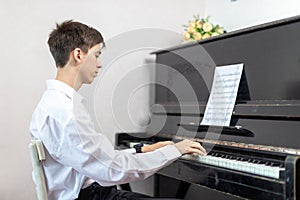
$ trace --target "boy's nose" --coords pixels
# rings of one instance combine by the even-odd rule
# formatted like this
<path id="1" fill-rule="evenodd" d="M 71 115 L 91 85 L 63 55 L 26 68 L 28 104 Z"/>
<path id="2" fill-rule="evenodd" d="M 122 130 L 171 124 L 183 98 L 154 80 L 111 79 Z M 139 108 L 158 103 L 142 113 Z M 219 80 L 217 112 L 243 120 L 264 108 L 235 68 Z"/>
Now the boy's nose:
<path id="1" fill-rule="evenodd" d="M 98 60 L 97 67 L 98 68 L 102 68 L 102 63 L 99 61 Z"/>

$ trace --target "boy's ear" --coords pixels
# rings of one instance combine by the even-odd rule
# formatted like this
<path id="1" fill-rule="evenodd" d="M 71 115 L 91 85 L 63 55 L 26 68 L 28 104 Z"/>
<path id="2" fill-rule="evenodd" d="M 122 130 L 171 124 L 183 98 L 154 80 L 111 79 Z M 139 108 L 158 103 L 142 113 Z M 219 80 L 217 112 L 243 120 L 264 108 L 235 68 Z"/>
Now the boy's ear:
<path id="1" fill-rule="evenodd" d="M 83 53 L 81 49 L 79 48 L 75 48 L 72 53 L 72 55 L 74 59 L 77 63 L 82 63 L 83 59 Z"/>

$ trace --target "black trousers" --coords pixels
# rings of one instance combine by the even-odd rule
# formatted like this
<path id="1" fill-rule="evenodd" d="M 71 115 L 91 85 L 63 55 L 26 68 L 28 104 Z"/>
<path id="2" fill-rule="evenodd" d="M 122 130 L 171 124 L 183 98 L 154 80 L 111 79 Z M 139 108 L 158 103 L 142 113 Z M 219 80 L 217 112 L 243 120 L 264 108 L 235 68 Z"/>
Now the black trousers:
<path id="1" fill-rule="evenodd" d="M 140 200 L 151 199 L 151 197 L 144 195 L 132 192 L 117 190 L 117 186 L 103 187 L 98 184 L 96 182 L 86 188 L 81 190 L 79 196 L 76 200 Z"/>

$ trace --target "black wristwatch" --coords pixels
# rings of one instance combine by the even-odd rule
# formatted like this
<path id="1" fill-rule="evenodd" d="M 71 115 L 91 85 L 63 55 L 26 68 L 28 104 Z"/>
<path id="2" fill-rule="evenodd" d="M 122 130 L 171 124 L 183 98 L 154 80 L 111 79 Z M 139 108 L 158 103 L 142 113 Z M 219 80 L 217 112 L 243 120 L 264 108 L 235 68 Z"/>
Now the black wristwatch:
<path id="1" fill-rule="evenodd" d="M 132 147 L 135 148 L 137 154 L 138 153 L 142 153 L 142 147 L 145 145 L 142 143 L 138 143 L 140 144 L 136 144 Z"/>

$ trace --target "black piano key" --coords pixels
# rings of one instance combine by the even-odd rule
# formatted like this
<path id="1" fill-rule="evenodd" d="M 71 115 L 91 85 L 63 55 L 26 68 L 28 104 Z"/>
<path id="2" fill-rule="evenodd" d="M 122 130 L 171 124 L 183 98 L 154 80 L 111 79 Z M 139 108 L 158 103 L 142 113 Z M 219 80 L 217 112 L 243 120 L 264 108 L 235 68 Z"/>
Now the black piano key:
<path id="1" fill-rule="evenodd" d="M 267 161 L 265 164 L 265 165 L 270 166 L 272 166 L 272 162 Z"/>
<path id="2" fill-rule="evenodd" d="M 258 164 L 259 164 L 259 160 L 255 159 L 253 159 L 252 158 L 251 163 Z"/>
<path id="3" fill-rule="evenodd" d="M 274 162 L 271 164 L 271 166 L 278 167 L 282 164 Z"/>
<path id="4" fill-rule="evenodd" d="M 237 157 L 235 156 L 230 156 L 229 159 L 234 160 L 236 160 Z"/>
<path id="5" fill-rule="evenodd" d="M 284 167 L 284 164 L 280 163 L 279 167 L 282 168 Z"/>
<path id="6" fill-rule="evenodd" d="M 259 160 L 259 164 L 264 164 L 264 165 L 268 162 L 264 160 L 263 160 Z"/>

